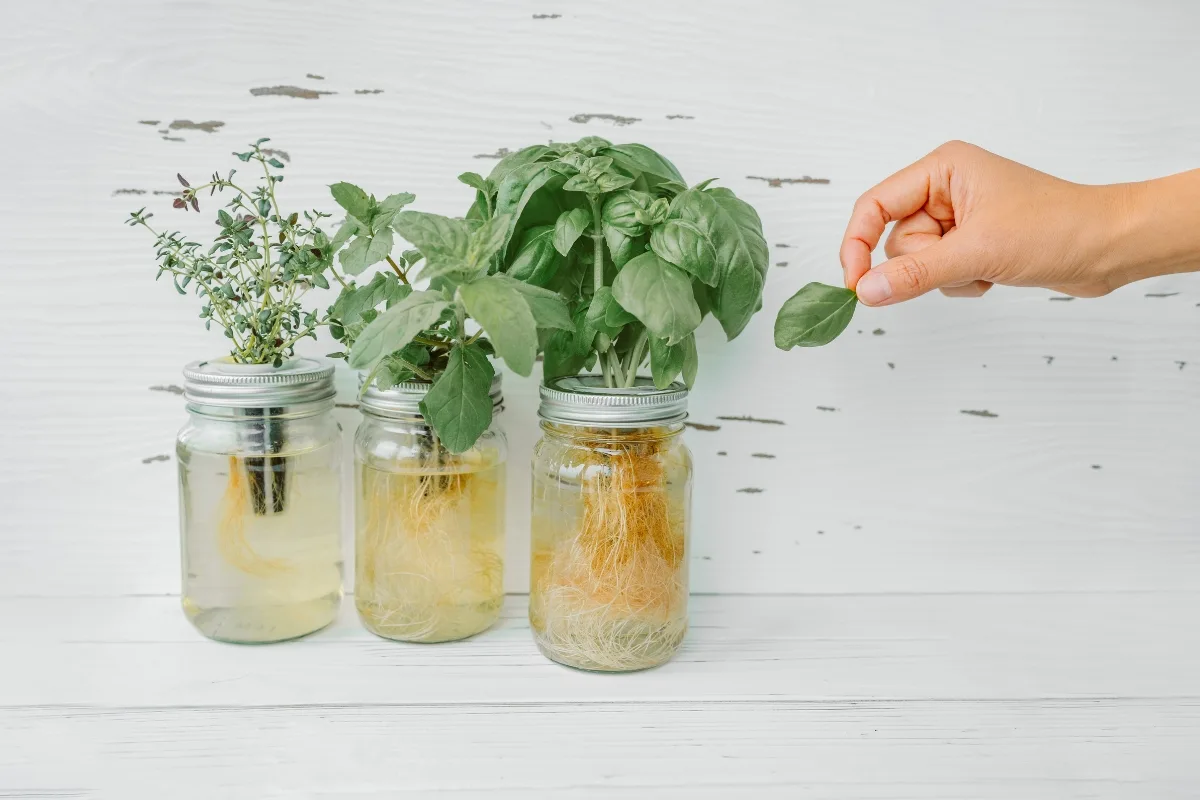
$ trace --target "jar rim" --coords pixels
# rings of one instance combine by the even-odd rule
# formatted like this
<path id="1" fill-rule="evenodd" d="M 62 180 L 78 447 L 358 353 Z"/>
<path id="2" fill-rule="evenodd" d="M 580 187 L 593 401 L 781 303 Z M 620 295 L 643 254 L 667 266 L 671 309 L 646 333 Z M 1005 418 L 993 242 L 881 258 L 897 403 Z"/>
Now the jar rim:
<path id="1" fill-rule="evenodd" d="M 423 417 L 419 405 L 433 384 L 429 381 L 403 381 L 386 390 L 380 389 L 373 383 L 360 391 L 359 405 L 360 411 L 378 416 L 391 418 L 408 417 Z M 502 376 L 498 372 L 493 377 L 489 392 L 491 399 L 494 413 L 503 408 Z M 365 374 L 359 373 L 359 384 L 361 389 Z"/>
<path id="2" fill-rule="evenodd" d="M 609 387 L 602 375 L 576 375 L 551 379 L 540 387 L 539 417 L 544 421 L 561 424 L 579 426 L 631 427 L 655 426 L 683 422 L 687 417 L 688 389 L 683 383 L 675 382 L 660 390 L 650 378 L 638 377 L 630 387 Z"/>
<path id="3" fill-rule="evenodd" d="M 194 361 L 183 367 L 184 396 L 189 406 L 261 409 L 310 404 L 330 400 L 336 395 L 333 364 L 327 360 L 302 357 L 291 358 L 278 367 L 260 364 L 239 364 L 227 356 L 220 358 Z"/>

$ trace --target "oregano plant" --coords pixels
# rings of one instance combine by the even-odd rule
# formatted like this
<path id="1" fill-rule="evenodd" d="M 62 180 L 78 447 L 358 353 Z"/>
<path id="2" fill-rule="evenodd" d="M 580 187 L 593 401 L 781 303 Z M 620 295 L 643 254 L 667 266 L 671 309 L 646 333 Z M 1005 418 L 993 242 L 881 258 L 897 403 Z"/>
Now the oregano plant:
<path id="1" fill-rule="evenodd" d="M 477 225 L 495 224 L 504 233 L 492 268 L 528 287 L 546 288 L 566 302 L 570 325 L 544 326 L 541 335 L 546 379 L 596 368 L 610 387 L 633 386 L 639 370 L 648 361 L 655 385 L 665 388 L 680 375 L 690 387 L 699 370 L 694 332 L 709 312 L 718 320 L 730 340 L 740 334 L 761 306 L 769 253 L 757 212 L 728 189 L 710 186 L 711 180 L 689 187 L 674 165 L 666 158 L 642 144 L 615 144 L 598 137 L 585 137 L 577 142 L 531 146 L 504 157 L 486 178 L 470 173 L 461 179 L 476 189 L 476 199 L 465 219 Z"/>
<path id="2" fill-rule="evenodd" d="M 495 371 L 488 357 L 499 356 L 517 375 L 530 375 L 538 353 L 539 333 L 573 327 L 565 302 L 554 292 L 516 279 L 500 271 L 500 255 L 512 224 L 507 213 L 463 220 L 403 208 L 414 200 L 411 194 L 394 194 L 381 201 L 350 183 L 333 184 L 332 195 L 348 216 L 332 241 L 345 273 L 356 277 L 375 264 L 385 263 L 390 271 L 376 273 L 368 283 L 348 283 L 329 312 L 331 333 L 346 349 L 330 356 L 346 358 L 352 368 L 365 370 L 364 387 L 371 383 L 385 389 L 405 380 L 431 383 L 421 403 L 422 412 L 447 450 L 456 453 L 468 450 L 491 423 L 493 409 L 489 391 Z M 394 255 L 396 233 L 415 247 Z M 473 186 L 474 176 L 465 176 L 464 181 Z"/>
<path id="3" fill-rule="evenodd" d="M 809 347 L 826 345 L 831 342 L 847 328 L 852 319 L 857 303 L 857 293 L 848 289 L 815 282 L 806 285 L 784 303 L 776 319 L 774 330 L 774 338 L 777 348 L 788 350 L 795 346 Z"/>

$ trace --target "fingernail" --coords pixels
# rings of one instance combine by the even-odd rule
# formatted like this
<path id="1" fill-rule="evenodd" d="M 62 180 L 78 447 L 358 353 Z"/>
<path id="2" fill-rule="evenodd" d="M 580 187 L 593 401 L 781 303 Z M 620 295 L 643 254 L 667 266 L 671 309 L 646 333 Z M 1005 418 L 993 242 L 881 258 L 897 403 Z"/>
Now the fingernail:
<path id="1" fill-rule="evenodd" d="M 884 302 L 892 296 L 892 289 L 886 276 L 881 271 L 871 270 L 861 278 L 856 287 L 856 293 L 861 301 L 868 305 L 876 305 Z"/>

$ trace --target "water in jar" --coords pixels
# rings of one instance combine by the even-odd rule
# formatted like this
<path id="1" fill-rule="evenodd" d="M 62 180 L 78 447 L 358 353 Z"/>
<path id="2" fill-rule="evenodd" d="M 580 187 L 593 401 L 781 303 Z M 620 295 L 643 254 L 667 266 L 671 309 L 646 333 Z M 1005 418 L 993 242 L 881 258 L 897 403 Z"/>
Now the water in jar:
<path id="1" fill-rule="evenodd" d="M 505 474 L 503 462 L 494 450 L 471 451 L 456 457 L 442 450 L 437 460 L 359 463 L 357 467 L 355 601 L 362 623 L 372 632 L 387 638 L 417 642 L 440 642 L 464 638 L 486 629 L 498 618 L 503 601 L 503 560 L 505 512 Z"/>
<path id="2" fill-rule="evenodd" d="M 603 671 L 629 671 L 656 666 L 668 660 L 679 647 L 687 631 L 688 568 L 687 561 L 688 515 L 690 496 L 690 459 L 682 442 L 654 430 L 589 432 L 585 430 L 572 435 L 569 441 L 547 435 L 535 460 L 533 483 L 530 620 L 537 646 L 551 659 L 578 668 Z"/>
<path id="3" fill-rule="evenodd" d="M 186 615 L 202 633 L 216 640 L 245 643 L 263 643 L 295 638 L 325 627 L 335 618 L 341 597 L 340 488 L 335 443 L 303 451 L 265 456 L 242 456 L 179 449 L 183 562 L 183 604 Z"/>

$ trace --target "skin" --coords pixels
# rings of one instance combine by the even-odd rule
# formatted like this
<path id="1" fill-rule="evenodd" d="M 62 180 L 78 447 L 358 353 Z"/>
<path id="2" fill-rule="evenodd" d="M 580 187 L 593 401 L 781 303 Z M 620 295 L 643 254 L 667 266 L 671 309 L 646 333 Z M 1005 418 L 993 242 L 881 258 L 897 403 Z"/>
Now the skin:
<path id="1" fill-rule="evenodd" d="M 951 297 L 979 297 L 995 284 L 1046 288 L 1077 297 L 1098 297 L 1130 282 L 1159 275 L 1200 270 L 1200 170 L 1138 183 L 1092 186 L 1076 184 L 1053 177 L 964 142 L 949 142 L 864 193 L 856 202 L 840 251 L 846 287 L 855 290 L 864 305 L 892 305 L 936 289 Z M 888 224 L 895 223 L 884 247 L 888 260 L 872 269 L 871 258 Z"/>

